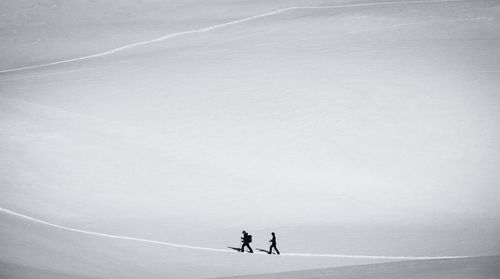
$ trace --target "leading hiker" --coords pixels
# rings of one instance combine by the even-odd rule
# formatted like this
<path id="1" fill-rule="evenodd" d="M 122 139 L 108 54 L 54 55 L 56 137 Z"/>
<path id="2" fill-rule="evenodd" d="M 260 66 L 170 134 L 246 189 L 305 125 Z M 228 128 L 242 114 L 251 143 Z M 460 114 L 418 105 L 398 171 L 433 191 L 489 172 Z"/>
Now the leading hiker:
<path id="1" fill-rule="evenodd" d="M 270 246 L 268 254 L 272 254 L 272 249 L 274 248 L 277 254 L 279 255 L 280 253 L 276 246 L 276 237 L 274 232 L 271 232 L 272 236 L 271 240 L 268 241 L 271 243 L 271 246 Z"/>

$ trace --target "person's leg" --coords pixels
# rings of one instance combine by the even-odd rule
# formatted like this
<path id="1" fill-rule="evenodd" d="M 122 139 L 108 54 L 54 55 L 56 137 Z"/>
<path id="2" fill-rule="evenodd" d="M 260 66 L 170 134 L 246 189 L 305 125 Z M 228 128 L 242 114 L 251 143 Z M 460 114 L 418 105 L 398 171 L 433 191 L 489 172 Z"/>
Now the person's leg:
<path id="1" fill-rule="evenodd" d="M 273 246 L 278 255 L 280 254 L 279 250 L 277 248 L 275 243 Z"/>
<path id="2" fill-rule="evenodd" d="M 268 254 L 272 254 L 272 250 L 273 246 L 272 244 L 269 249 Z"/>
<path id="3" fill-rule="evenodd" d="M 245 243 L 243 243 L 241 247 L 240 252 L 244 252 Z"/>
<path id="4" fill-rule="evenodd" d="M 249 244 L 247 244 L 247 246 L 249 250 L 250 253 L 253 253 L 253 251 Z"/>

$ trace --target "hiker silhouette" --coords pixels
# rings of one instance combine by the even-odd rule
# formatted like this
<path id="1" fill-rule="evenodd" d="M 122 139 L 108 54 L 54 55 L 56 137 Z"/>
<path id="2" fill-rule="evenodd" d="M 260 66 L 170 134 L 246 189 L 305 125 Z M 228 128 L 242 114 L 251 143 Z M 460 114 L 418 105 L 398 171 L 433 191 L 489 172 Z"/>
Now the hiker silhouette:
<path id="1" fill-rule="evenodd" d="M 276 236 L 274 232 L 271 232 L 272 236 L 271 240 L 268 241 L 271 243 L 271 246 L 270 246 L 268 254 L 271 254 L 272 252 L 273 247 L 278 255 L 280 254 L 280 253 L 276 246 Z"/>
<path id="2" fill-rule="evenodd" d="M 252 236 L 247 233 L 246 231 L 242 231 L 243 237 L 241 237 L 242 243 L 241 249 L 240 252 L 244 252 L 244 248 L 247 247 L 250 253 L 253 253 L 253 251 L 249 244 L 252 242 Z"/>

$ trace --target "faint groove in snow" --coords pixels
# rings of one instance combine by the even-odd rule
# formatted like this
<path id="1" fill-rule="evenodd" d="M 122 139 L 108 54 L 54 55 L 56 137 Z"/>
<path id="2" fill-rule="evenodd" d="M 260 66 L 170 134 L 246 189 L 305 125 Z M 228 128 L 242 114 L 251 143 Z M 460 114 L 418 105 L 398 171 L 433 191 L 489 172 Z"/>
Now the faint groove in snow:
<path id="1" fill-rule="evenodd" d="M 125 240 L 154 244 L 178 248 L 209 251 L 216 252 L 233 253 L 235 252 L 227 249 L 204 247 L 180 244 L 139 238 L 102 233 L 84 230 L 65 226 L 56 224 L 32 217 L 4 208 L 0 207 L 1 212 L 38 223 L 63 230 L 101 237 Z M 281 256 L 310 257 L 320 257 L 343 258 L 372 259 L 403 260 L 418 260 L 441 259 L 471 258 L 475 256 L 381 256 L 359 255 L 328 254 L 297 253 L 282 253 Z"/>
<path id="2" fill-rule="evenodd" d="M 422 1 L 387 2 L 336 5 L 322 6 L 296 6 L 278 9 L 273 11 L 261 14 L 210 26 L 197 29 L 178 32 L 173 33 L 160 37 L 145 41 L 142 41 L 125 45 L 120 47 L 105 51 L 89 55 L 63 60 L 42 64 L 0 70 L 0 73 L 5 73 L 18 71 L 45 67 L 62 64 L 84 60 L 96 58 L 108 55 L 121 51 L 141 46 L 159 42 L 176 37 L 186 35 L 198 33 L 203 33 L 224 27 L 238 24 L 258 19 L 275 15 L 294 10 L 323 9 L 348 8 L 378 6 L 401 5 L 435 3 L 440 3 L 464 1 L 465 0 L 426 0 Z"/>
<path id="3" fill-rule="evenodd" d="M 40 74 L 26 75 L 16 75 L 10 78 L 8 78 L 0 79 L 0 81 L 14 81 L 27 79 L 31 79 L 43 77 L 48 77 L 56 75 L 65 74 L 69 74 L 77 72 L 88 71 L 92 71 L 106 69 L 115 67 L 118 65 L 122 66 L 121 65 L 134 63 L 137 61 L 131 60 L 126 60 L 128 61 L 124 61 L 116 63 L 103 64 L 103 66 L 78 68 L 69 70 L 64 70 L 45 73 Z"/>
<path id="4" fill-rule="evenodd" d="M 28 106 L 36 107 L 68 115 L 73 115 L 82 118 L 88 119 L 94 121 L 102 122 L 112 124 L 116 124 L 116 123 L 89 115 L 67 110 L 57 107 L 50 106 L 26 101 L 21 101 L 21 100 L 3 97 L 0 97 L 0 101 L 4 101 L 17 104 Z"/>

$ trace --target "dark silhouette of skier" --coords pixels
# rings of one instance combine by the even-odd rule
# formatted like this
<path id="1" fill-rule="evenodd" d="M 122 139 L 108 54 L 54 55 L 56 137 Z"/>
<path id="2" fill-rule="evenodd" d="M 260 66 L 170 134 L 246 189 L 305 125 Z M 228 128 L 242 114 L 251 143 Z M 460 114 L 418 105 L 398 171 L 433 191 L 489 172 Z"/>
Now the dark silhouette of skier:
<path id="1" fill-rule="evenodd" d="M 246 231 L 242 231 L 243 235 L 243 237 L 241 237 L 242 243 L 241 249 L 240 252 L 244 252 L 244 248 L 247 247 L 250 253 L 253 253 L 253 251 L 249 244 L 250 243 L 252 242 L 252 236 L 247 233 Z"/>
<path id="2" fill-rule="evenodd" d="M 273 247 L 278 255 L 280 254 L 280 253 L 276 246 L 276 237 L 274 232 L 272 232 L 272 237 L 270 241 L 269 241 L 271 244 L 271 246 L 270 246 L 268 254 L 271 254 L 272 252 Z"/>

